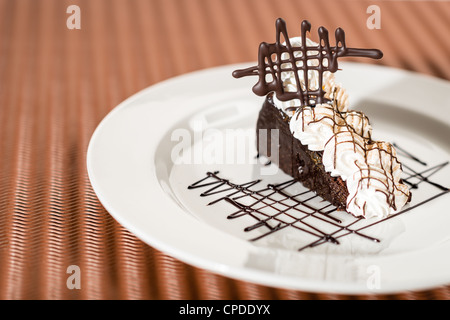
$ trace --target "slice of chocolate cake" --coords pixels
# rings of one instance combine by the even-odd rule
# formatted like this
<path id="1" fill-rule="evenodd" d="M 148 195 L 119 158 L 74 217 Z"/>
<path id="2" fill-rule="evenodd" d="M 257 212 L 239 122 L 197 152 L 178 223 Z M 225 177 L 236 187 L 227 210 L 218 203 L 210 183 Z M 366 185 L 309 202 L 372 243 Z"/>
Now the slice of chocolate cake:
<path id="1" fill-rule="evenodd" d="M 266 97 L 257 122 L 258 151 L 275 163 L 285 172 L 338 208 L 356 216 L 384 218 L 388 215 L 399 211 L 410 199 L 410 191 L 402 182 L 401 177 L 402 169 L 394 148 L 390 143 L 372 140 L 369 120 L 362 112 L 349 110 L 346 91 L 334 82 L 334 74 L 338 69 L 337 58 L 347 56 L 358 56 L 378 59 L 382 57 L 380 50 L 347 48 L 344 33 L 339 27 L 336 31 L 336 47 L 329 46 L 328 31 L 321 26 L 318 30 L 320 40 L 317 44 L 306 37 L 306 32 L 310 32 L 310 24 L 306 21 L 302 22 L 301 37 L 288 38 L 285 21 L 278 19 L 276 25 L 276 42 L 272 44 L 262 42 L 259 48 L 258 66 L 234 71 L 233 76 L 237 78 L 244 76 L 259 76 L 259 80 L 253 88 L 255 94 Z M 279 148 L 277 156 L 270 154 L 270 137 L 267 146 L 260 145 L 259 136 L 260 130 L 278 130 Z M 281 37 L 285 39 L 285 43 L 281 43 Z"/>
<path id="2" fill-rule="evenodd" d="M 280 169 L 302 183 L 306 187 L 314 191 L 323 198 L 329 201 L 339 209 L 345 210 L 347 198 L 349 194 L 345 183 L 341 177 L 333 177 L 326 171 L 322 161 L 322 151 L 311 151 L 296 138 L 295 139 L 290 130 L 290 117 L 274 105 L 272 94 L 269 94 L 265 100 L 257 121 L 258 152 L 262 155 L 266 156 L 272 162 L 278 165 Z M 270 153 L 271 148 L 270 133 L 271 130 L 278 130 L 279 144 L 279 149 L 276 156 L 272 157 Z M 268 137 L 267 146 L 260 148 L 259 133 L 261 129 L 266 129 L 268 133 Z"/>

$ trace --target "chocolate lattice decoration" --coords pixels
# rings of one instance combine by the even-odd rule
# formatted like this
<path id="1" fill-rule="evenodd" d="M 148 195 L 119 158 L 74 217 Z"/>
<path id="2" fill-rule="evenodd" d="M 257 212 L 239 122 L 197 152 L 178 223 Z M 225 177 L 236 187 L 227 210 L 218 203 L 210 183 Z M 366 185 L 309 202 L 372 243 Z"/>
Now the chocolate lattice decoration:
<path id="1" fill-rule="evenodd" d="M 380 59 L 383 55 L 381 51 L 377 49 L 369 49 L 347 48 L 345 41 L 345 34 L 342 28 L 337 28 L 335 32 L 336 45 L 331 47 L 329 41 L 328 30 L 322 26 L 318 30 L 319 40 L 319 44 L 315 46 L 307 46 L 306 41 L 306 33 L 311 31 L 311 24 L 305 19 L 301 25 L 301 35 L 302 43 L 299 47 L 291 45 L 288 35 L 285 21 L 279 17 L 276 22 L 276 42 L 271 44 L 264 42 L 259 45 L 258 61 L 258 65 L 248 68 L 234 71 L 232 75 L 236 78 L 258 75 L 260 79 L 253 88 L 253 92 L 258 95 L 262 96 L 274 91 L 278 99 L 282 101 L 287 101 L 293 99 L 299 99 L 301 106 L 311 105 L 323 103 L 327 101 L 322 85 L 324 72 L 329 71 L 335 73 L 338 69 L 338 63 L 337 59 L 340 57 L 366 57 L 376 59 Z M 284 90 L 283 83 L 280 75 L 284 72 L 294 72 L 297 90 L 294 92 L 288 92 Z M 313 89 L 309 88 L 309 70 L 314 70 L 318 72 L 318 89 Z M 308 65 L 308 60 L 315 60 L 318 62 L 316 66 Z M 302 72 L 305 85 L 301 86 L 299 72 Z M 285 38 L 286 44 L 281 43 L 281 34 Z M 267 79 L 266 75 L 271 75 L 271 79 Z M 327 63 L 323 64 L 326 59 Z"/>
<path id="2" fill-rule="evenodd" d="M 235 210 L 227 216 L 227 219 L 235 219 L 247 217 L 250 224 L 245 225 L 242 231 L 250 233 L 255 230 L 259 230 L 256 237 L 252 237 L 249 241 L 256 241 L 274 234 L 285 229 L 294 229 L 308 236 L 304 239 L 304 243 L 299 243 L 298 251 L 304 250 L 328 243 L 338 245 L 343 237 L 354 235 L 376 242 L 381 242 L 381 239 L 371 236 L 366 231 L 379 224 L 411 211 L 436 199 L 450 193 L 450 188 L 433 181 L 431 177 L 450 165 L 448 161 L 434 165 L 429 165 L 399 146 L 395 145 L 400 154 L 404 157 L 402 163 L 406 169 L 403 181 L 412 189 L 421 192 L 422 185 L 428 184 L 437 190 L 431 192 L 429 196 L 416 203 L 404 208 L 400 211 L 380 220 L 374 220 L 364 225 L 364 217 L 356 217 L 349 215 L 345 222 L 340 220 L 335 214 L 338 210 L 332 204 L 326 201 L 320 202 L 320 205 L 312 202 L 320 197 L 312 191 L 301 186 L 294 193 L 289 188 L 300 183 L 292 179 L 280 183 L 261 186 L 262 180 L 258 179 L 240 184 L 236 184 L 227 179 L 220 177 L 218 172 L 208 172 L 205 177 L 191 184 L 187 189 L 207 189 L 200 194 L 201 197 L 217 197 L 207 205 L 209 206 L 224 201 L 230 204 Z"/>

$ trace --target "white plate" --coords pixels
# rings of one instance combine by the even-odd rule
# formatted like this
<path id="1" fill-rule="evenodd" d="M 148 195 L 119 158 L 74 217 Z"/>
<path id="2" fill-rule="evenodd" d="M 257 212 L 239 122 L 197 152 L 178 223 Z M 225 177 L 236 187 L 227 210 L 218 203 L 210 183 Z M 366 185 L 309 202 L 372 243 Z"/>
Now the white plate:
<path id="1" fill-rule="evenodd" d="M 143 90 L 117 106 L 99 125 L 92 137 L 87 156 L 88 173 L 93 187 L 103 205 L 116 220 L 146 243 L 189 264 L 226 276 L 270 286 L 310 291 L 360 294 L 367 293 L 384 293 L 431 288 L 450 283 L 450 195 L 446 193 L 418 207 L 413 206 L 443 191 L 425 180 L 413 192 L 412 210 L 361 231 L 365 235 L 379 239 L 379 244 L 355 234 L 339 238 L 340 244 L 326 243 L 299 251 L 312 238 L 308 233 L 294 228 L 286 228 L 255 241 L 249 241 L 268 230 L 263 227 L 248 232 L 243 230 L 254 222 L 249 215 L 231 220 L 226 218 L 237 209 L 225 200 L 208 206 L 209 202 L 223 195 L 199 197 L 207 188 L 187 190 L 189 185 L 205 177 L 207 171 L 219 170 L 221 176 L 239 184 L 258 178 L 264 179 L 255 187 L 262 188 L 269 183 L 283 182 L 290 178 L 279 171 L 272 165 L 266 166 L 255 158 L 254 127 L 263 98 L 257 97 L 250 91 L 257 78 L 234 79 L 231 75 L 232 70 L 253 65 L 248 63 L 205 70 L 174 78 Z M 375 138 L 393 141 L 425 162 L 426 167 L 401 153 L 401 159 L 407 167 L 421 172 L 450 160 L 449 82 L 392 68 L 342 62 L 337 78 L 349 92 L 352 109 L 365 111 L 371 119 Z M 424 176 L 431 174 L 429 181 L 445 186 L 450 186 L 450 166 L 444 165 L 436 171 L 425 171 Z M 238 140 L 227 144 L 222 155 L 215 147 L 230 134 Z M 343 213 L 338 215 L 346 224 L 351 217 Z M 188 158 L 178 157 L 181 146 Z M 216 155 L 212 158 L 202 158 L 205 154 Z M 410 182 L 423 181 L 418 176 Z M 197 163 L 176 163 L 181 160 Z M 217 134 L 201 136 L 206 132 Z"/>

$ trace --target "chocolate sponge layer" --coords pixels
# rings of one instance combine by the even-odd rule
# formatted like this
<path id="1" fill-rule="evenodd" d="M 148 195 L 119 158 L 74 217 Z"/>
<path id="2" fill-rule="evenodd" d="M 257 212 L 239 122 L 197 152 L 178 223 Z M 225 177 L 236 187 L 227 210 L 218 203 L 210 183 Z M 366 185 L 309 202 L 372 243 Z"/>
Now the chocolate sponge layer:
<path id="1" fill-rule="evenodd" d="M 278 165 L 281 170 L 300 182 L 307 188 L 315 192 L 324 199 L 329 201 L 340 210 L 345 210 L 347 197 L 349 193 L 345 183 L 340 177 L 332 177 L 325 169 L 322 163 L 322 152 L 311 151 L 297 139 L 293 137 L 289 127 L 289 122 L 290 118 L 273 104 L 272 96 L 268 95 L 264 102 L 257 121 L 257 146 L 259 154 L 267 157 L 274 163 Z M 271 130 L 278 129 L 279 142 L 278 145 L 278 154 L 271 154 Z M 260 147 L 260 129 L 267 129 L 267 145 Z"/>

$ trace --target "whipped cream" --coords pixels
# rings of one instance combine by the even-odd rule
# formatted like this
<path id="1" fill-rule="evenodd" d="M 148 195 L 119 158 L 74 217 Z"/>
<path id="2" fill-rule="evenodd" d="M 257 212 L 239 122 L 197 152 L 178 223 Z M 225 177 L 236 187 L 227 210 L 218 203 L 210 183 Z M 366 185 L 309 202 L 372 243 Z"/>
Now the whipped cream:
<path id="1" fill-rule="evenodd" d="M 360 136 L 351 131 L 343 130 L 335 133 L 332 138 L 328 140 L 323 151 L 322 161 L 326 171 L 330 172 L 332 176 L 336 177 L 340 176 L 344 181 L 355 172 L 358 171 L 360 165 L 365 162 L 365 148 L 366 140 Z"/>
<path id="2" fill-rule="evenodd" d="M 290 129 L 295 138 L 299 139 L 303 144 L 308 145 L 308 148 L 313 151 L 323 151 L 326 143 L 335 133 L 335 127 L 339 121 L 336 117 L 336 114 L 332 106 L 327 104 L 321 104 L 314 107 L 306 107 L 299 109 L 302 112 L 296 112 L 290 120 Z"/>
<path id="3" fill-rule="evenodd" d="M 325 170 L 335 177 L 340 177 L 345 181 L 350 194 L 347 201 L 347 211 L 356 216 L 383 218 L 401 209 L 407 202 L 409 198 L 409 189 L 401 181 L 402 167 L 396 156 L 395 148 L 389 143 L 381 141 L 371 141 L 371 134 L 372 129 L 366 116 L 359 112 L 353 111 L 342 113 L 336 110 L 331 104 L 321 104 L 314 107 L 307 107 L 299 108 L 290 119 L 290 129 L 294 137 L 298 139 L 312 151 L 323 151 L 322 160 Z"/>
<path id="4" fill-rule="evenodd" d="M 397 212 L 407 203 L 409 196 L 409 190 L 407 186 L 396 181 L 388 174 L 379 168 L 368 165 L 361 168 L 348 178 L 347 185 L 350 193 L 347 202 L 347 211 L 357 216 L 363 216 L 366 218 L 374 218 L 382 219 L 395 212 Z"/>
<path id="5" fill-rule="evenodd" d="M 346 210 L 356 216 L 383 218 L 400 210 L 408 201 L 410 194 L 408 187 L 401 182 L 402 167 L 397 158 L 395 149 L 390 143 L 372 140 L 372 128 L 368 118 L 361 112 L 349 109 L 349 99 L 345 89 L 335 83 L 334 73 L 324 72 L 323 77 L 323 87 L 326 97 L 331 102 L 312 106 L 306 106 L 300 107 L 300 100 L 280 101 L 274 95 L 273 100 L 276 107 L 290 116 L 290 129 L 294 137 L 298 139 L 312 151 L 323 151 L 322 160 L 325 170 L 335 177 L 341 177 L 346 183 L 349 193 Z M 293 72 L 286 72 L 282 77 L 284 90 L 291 92 L 296 90 Z M 316 90 L 319 82 L 317 71 L 312 70 L 309 76 L 309 89 Z M 290 41 L 293 46 L 301 46 L 301 38 L 292 38 Z M 303 75 L 299 73 L 302 85 L 305 86 Z M 286 111 L 290 107 L 296 107 L 297 111 Z M 307 44 L 318 45 L 308 39 Z M 315 60 L 311 60 L 311 65 L 317 65 Z"/>

